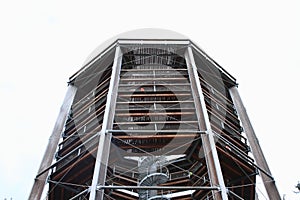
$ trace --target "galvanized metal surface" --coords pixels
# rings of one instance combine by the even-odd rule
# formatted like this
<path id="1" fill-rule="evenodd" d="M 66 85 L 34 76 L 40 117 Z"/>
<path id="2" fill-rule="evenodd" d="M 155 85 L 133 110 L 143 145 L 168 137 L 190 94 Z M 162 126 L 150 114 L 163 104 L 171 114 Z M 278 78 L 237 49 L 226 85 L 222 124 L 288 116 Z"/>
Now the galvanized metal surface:
<path id="1" fill-rule="evenodd" d="M 111 133 L 106 133 L 107 129 L 111 130 L 112 128 L 115 105 L 116 99 L 117 89 L 119 78 L 120 71 L 121 67 L 122 55 L 119 45 L 116 49 L 114 62 L 112 72 L 112 77 L 110 82 L 109 91 L 107 97 L 102 129 L 100 135 L 97 153 L 96 161 L 91 188 L 89 200 L 93 200 L 98 199 L 103 199 L 103 191 L 96 190 L 98 184 L 104 185 L 105 180 L 107 163 L 111 137 Z M 100 171 L 102 172 L 100 175 Z"/>
<path id="2" fill-rule="evenodd" d="M 210 186 L 212 187 L 200 186 L 98 186 L 97 188 L 98 190 L 109 189 L 133 189 L 150 190 L 220 190 L 220 188 L 218 187 Z"/>
<path id="3" fill-rule="evenodd" d="M 219 160 L 218 157 L 216 147 L 214 142 L 213 133 L 211 129 L 207 111 L 205 104 L 204 98 L 201 87 L 200 82 L 197 71 L 196 66 L 191 48 L 189 46 L 186 53 L 186 57 L 189 75 L 190 78 L 195 105 L 198 118 L 200 130 L 206 130 L 209 134 L 202 134 L 201 136 L 207 164 L 212 186 L 220 186 L 221 193 L 216 193 L 214 197 L 217 200 L 228 200 L 227 191 L 224 181 Z"/>

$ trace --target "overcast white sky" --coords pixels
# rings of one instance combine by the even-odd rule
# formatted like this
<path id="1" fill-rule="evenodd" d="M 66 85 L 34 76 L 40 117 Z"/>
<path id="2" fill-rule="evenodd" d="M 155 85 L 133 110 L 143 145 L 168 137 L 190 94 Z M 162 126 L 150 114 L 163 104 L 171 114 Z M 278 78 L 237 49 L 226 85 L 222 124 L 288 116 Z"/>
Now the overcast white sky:
<path id="1" fill-rule="evenodd" d="M 139 0 L 115 1 L 87 1 L 25 0 L 0 1 L 0 93 L 1 97 L 0 112 L 1 137 L 0 144 L 0 200 L 6 198 L 27 199 L 63 99 L 66 91 L 68 78 L 79 69 L 86 58 L 96 47 L 114 35 L 134 29 L 151 27 L 169 29 L 184 34 L 195 42 L 216 61 L 235 77 L 240 85 L 239 90 L 278 186 L 281 195 L 287 194 L 286 199 L 299 199 L 300 195 L 293 194 L 294 187 L 300 179 L 299 162 L 299 150 L 300 136 L 299 129 L 300 97 L 299 93 L 300 79 L 300 0 L 268 1 L 228 1 L 160 0 L 143 1 Z"/>

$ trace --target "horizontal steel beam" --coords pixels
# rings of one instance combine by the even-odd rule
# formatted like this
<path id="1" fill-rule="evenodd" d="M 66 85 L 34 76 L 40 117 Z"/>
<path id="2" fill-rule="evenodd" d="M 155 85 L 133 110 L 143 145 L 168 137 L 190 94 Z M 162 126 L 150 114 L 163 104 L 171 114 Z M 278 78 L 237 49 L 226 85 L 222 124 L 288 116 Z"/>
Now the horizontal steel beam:
<path id="1" fill-rule="evenodd" d="M 98 191 L 99 190 L 108 189 L 131 189 L 148 190 L 220 190 L 220 188 L 215 186 L 113 186 L 109 185 L 111 186 L 97 186 Z"/>
<path id="2" fill-rule="evenodd" d="M 188 45 L 190 44 L 190 40 L 186 39 L 181 40 L 175 39 L 177 40 L 165 39 L 120 39 L 116 41 L 118 42 L 117 43 L 121 45 L 141 44 L 155 44 L 162 45 L 166 44 L 175 45 Z"/>
<path id="3" fill-rule="evenodd" d="M 183 134 L 161 135 L 155 135 L 149 134 L 151 135 L 127 135 L 123 136 L 125 135 L 119 136 L 113 136 L 113 138 L 122 139 L 120 140 L 125 139 L 155 139 L 153 138 L 158 139 L 167 138 L 171 139 L 176 138 L 193 138 L 197 136 L 199 136 L 199 134 Z"/>
<path id="4" fill-rule="evenodd" d="M 106 130 L 106 133 L 175 133 L 173 132 L 180 133 L 194 133 L 205 134 L 208 132 L 206 131 L 201 131 L 185 130 Z"/>

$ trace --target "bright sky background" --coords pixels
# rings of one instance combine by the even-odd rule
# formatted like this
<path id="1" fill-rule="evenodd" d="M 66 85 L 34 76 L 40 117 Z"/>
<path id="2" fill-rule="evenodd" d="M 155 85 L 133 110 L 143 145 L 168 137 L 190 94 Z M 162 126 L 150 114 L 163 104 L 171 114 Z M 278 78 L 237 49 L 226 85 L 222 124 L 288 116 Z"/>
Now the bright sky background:
<path id="1" fill-rule="evenodd" d="M 208 54 L 236 78 L 240 85 L 239 90 L 265 154 L 281 195 L 287 194 L 286 199 L 300 199 L 300 195 L 293 194 L 294 187 L 300 179 L 299 160 L 299 152 L 300 134 L 299 129 L 300 97 L 299 93 L 300 79 L 300 1 L 285 0 L 279 1 L 235 1 L 229 0 L 225 1 L 167 0 L 158 0 L 144 1 L 140 0 L 114 1 L 87 1 L 25 0 L 0 1 L 0 93 L 1 97 L 0 114 L 1 139 L 0 144 L 0 199 L 9 198 L 16 200 L 27 199 L 67 88 L 68 78 L 79 69 L 86 58 L 95 48 L 106 40 L 117 34 L 134 29 L 151 27 L 169 29 L 184 34 L 195 42 Z"/>

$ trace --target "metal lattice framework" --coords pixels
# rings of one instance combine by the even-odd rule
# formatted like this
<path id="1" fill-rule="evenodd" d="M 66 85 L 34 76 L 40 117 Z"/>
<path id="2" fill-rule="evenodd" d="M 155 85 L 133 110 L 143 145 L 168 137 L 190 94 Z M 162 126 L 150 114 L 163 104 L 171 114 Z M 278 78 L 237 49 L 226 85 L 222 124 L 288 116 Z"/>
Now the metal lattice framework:
<path id="1" fill-rule="evenodd" d="M 137 33 L 136 37 L 121 37 L 117 38 L 88 61 L 85 66 L 70 78 L 68 91 L 31 192 L 29 199 L 40 199 L 44 190 L 47 191 L 46 199 L 118 199 L 139 200 L 170 199 L 174 200 L 203 199 L 245 199 L 256 200 L 256 176 L 260 174 L 270 199 L 280 199 L 273 179 L 237 90 L 236 80 L 191 41 L 178 35 L 178 39 L 174 39 L 174 32 L 171 39 L 166 36 L 144 36 Z"/>

